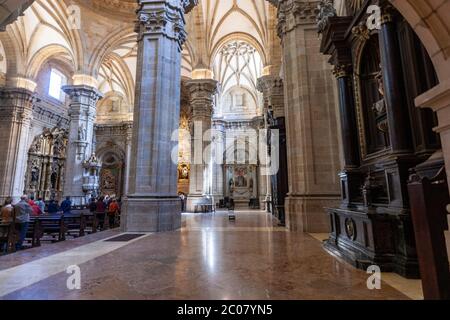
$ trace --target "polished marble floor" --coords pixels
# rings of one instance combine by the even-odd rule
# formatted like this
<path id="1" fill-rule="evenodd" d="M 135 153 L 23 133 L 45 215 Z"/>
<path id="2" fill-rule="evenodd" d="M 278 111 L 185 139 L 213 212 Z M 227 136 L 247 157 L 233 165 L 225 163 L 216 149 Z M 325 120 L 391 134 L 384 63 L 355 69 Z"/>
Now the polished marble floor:
<path id="1" fill-rule="evenodd" d="M 366 284 L 368 276 L 365 272 L 358 270 L 326 253 L 317 237 L 305 234 L 287 232 L 284 228 L 276 227 L 268 214 L 258 211 L 248 212 L 238 212 L 236 222 L 230 222 L 226 214 L 218 212 L 214 215 L 183 215 L 184 226 L 181 231 L 158 234 L 147 234 L 126 244 L 103 241 L 117 235 L 119 231 L 109 231 L 77 239 L 28 250 L 0 258 L 0 299 L 243 299 L 408 299 L 410 298 L 384 281 L 381 290 L 368 290 Z M 81 289 L 68 290 L 67 281 L 71 275 L 66 272 L 67 267 L 78 265 L 81 272 Z"/>

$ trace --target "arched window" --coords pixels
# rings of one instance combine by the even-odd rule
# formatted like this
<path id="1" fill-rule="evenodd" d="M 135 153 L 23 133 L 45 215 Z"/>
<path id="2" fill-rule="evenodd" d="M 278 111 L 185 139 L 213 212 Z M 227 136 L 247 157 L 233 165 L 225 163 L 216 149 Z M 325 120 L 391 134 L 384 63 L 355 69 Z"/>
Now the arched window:
<path id="1" fill-rule="evenodd" d="M 67 84 L 67 78 L 63 73 L 58 70 L 52 67 L 51 71 L 50 78 L 48 95 L 51 97 L 61 101 L 63 101 L 64 97 L 64 93 L 61 89 L 63 86 Z"/>

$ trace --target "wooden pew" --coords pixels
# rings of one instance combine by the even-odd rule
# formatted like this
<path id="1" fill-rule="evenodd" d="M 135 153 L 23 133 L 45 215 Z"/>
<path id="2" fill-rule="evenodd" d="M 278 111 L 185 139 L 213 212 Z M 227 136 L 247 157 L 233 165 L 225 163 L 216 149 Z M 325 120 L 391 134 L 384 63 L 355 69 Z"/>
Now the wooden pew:
<path id="1" fill-rule="evenodd" d="M 81 211 L 73 211 L 69 214 L 63 214 L 64 226 L 65 224 L 66 231 L 69 236 L 72 236 L 72 232 L 77 234 L 73 236 L 75 237 L 81 237 L 85 235 L 86 224 L 86 220 L 84 214 L 84 212 L 80 210 Z"/>
<path id="2" fill-rule="evenodd" d="M 66 234 L 67 230 L 64 219 L 63 215 L 42 215 L 38 217 L 32 217 L 31 220 L 33 222 L 39 221 L 42 231 L 44 235 L 49 235 L 53 237 L 53 239 L 57 238 L 56 242 L 57 241 L 66 241 Z M 50 241 L 55 241 L 54 239 Z"/>
<path id="3" fill-rule="evenodd" d="M 84 212 L 85 222 L 85 232 L 87 232 L 91 234 L 94 233 L 96 233 L 98 230 L 99 221 L 96 214 L 89 211 L 85 211 L 87 212 Z"/>
<path id="4" fill-rule="evenodd" d="M 25 241 L 27 241 L 31 243 L 32 247 L 37 247 L 41 246 L 41 238 L 42 238 L 44 234 L 42 229 L 41 222 L 37 219 L 30 218 L 30 220 L 26 236 L 25 237 Z M 16 226 L 16 231 L 19 232 L 19 230 L 17 229 L 19 225 L 17 223 Z"/>

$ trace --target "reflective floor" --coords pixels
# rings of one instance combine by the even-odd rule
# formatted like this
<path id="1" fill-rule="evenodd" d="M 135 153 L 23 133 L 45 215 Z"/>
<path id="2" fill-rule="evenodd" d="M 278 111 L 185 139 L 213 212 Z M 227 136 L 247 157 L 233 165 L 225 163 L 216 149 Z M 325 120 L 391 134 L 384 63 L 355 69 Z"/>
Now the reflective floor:
<path id="1" fill-rule="evenodd" d="M 409 298 L 383 281 L 381 290 L 368 290 L 367 285 L 368 274 L 332 257 L 323 250 L 320 241 L 310 235 L 289 232 L 282 228 L 276 227 L 268 214 L 255 211 L 251 212 L 238 212 L 236 222 L 230 222 L 225 212 L 208 215 L 183 215 L 184 226 L 181 231 L 158 234 L 150 234 L 127 243 L 104 242 L 103 239 L 117 235 L 118 231 L 110 231 L 77 239 L 33 249 L 0 258 L 0 299 L 243 299 L 407 299 Z M 81 272 L 81 290 L 69 290 L 66 283 L 70 276 L 65 270 L 71 265 L 78 265 Z"/>

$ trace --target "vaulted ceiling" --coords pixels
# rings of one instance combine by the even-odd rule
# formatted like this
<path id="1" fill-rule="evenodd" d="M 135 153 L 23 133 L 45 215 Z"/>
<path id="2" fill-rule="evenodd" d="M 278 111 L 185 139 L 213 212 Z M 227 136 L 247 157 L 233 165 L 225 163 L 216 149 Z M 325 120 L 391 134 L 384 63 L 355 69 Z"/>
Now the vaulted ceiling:
<path id="1" fill-rule="evenodd" d="M 16 75 L 34 80 L 40 68 L 46 61 L 57 60 L 69 66 L 74 73 L 87 74 L 97 79 L 100 88 L 105 94 L 109 91 L 119 92 L 132 104 L 136 67 L 136 36 L 133 31 L 135 20 L 136 0 L 36 0 L 17 20 L 6 28 L 6 32 L 0 35 L 0 58 L 6 56 L 7 59 L 0 59 L 0 73 L 7 74 L 9 78 Z M 257 51 L 261 68 L 271 65 L 280 66 L 280 42 L 276 35 L 276 8 L 266 0 L 199 0 L 198 5 L 186 15 L 186 28 L 189 35 L 182 54 L 182 73 L 184 77 L 191 77 L 193 69 L 208 69 L 217 73 L 214 77 L 228 83 L 243 78 L 243 74 L 247 75 L 248 68 L 244 70 L 224 66 L 223 49 L 237 41 L 247 43 Z M 78 10 L 80 14 L 80 28 L 73 28 L 73 19 Z M 235 69 L 237 78 L 230 81 L 230 71 Z M 249 69 L 255 74 L 260 74 L 262 70 Z M 253 84 L 257 79 L 251 79 L 248 83 Z"/>

